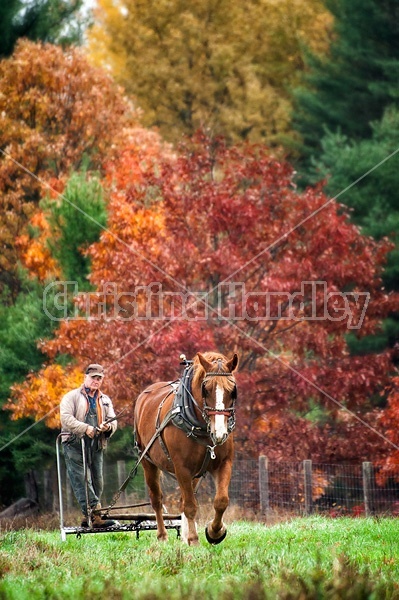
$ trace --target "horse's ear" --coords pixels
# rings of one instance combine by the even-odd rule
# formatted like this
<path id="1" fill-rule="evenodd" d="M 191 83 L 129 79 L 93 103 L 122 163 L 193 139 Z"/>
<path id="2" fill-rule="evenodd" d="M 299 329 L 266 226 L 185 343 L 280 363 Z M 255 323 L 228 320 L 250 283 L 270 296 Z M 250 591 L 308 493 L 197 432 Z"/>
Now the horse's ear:
<path id="1" fill-rule="evenodd" d="M 229 372 L 231 372 L 231 373 L 235 371 L 238 365 L 239 359 L 238 360 L 238 355 L 235 353 L 232 358 L 228 361 L 226 365 Z"/>
<path id="2" fill-rule="evenodd" d="M 211 371 L 212 370 L 212 366 L 210 362 L 207 361 L 203 355 L 199 351 L 197 354 L 199 361 L 206 373 Z"/>

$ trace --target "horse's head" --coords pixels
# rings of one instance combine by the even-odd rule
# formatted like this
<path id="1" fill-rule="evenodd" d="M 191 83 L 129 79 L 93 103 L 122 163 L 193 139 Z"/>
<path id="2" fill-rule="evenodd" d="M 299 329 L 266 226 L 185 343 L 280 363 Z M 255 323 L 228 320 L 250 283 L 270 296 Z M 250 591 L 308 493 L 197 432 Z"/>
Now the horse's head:
<path id="1" fill-rule="evenodd" d="M 197 354 L 194 360 L 194 372 L 192 388 L 200 391 L 202 402 L 203 417 L 208 425 L 212 442 L 216 445 L 223 444 L 235 426 L 235 401 L 237 397 L 236 381 L 233 374 L 238 365 L 238 357 L 235 353 L 230 360 L 218 353 L 207 352 Z"/>

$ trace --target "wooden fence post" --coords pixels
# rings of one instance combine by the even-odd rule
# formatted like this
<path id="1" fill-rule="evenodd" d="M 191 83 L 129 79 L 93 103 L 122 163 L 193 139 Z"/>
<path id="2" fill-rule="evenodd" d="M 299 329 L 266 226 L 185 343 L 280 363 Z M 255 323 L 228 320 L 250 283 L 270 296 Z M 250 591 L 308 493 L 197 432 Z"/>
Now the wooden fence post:
<path id="1" fill-rule="evenodd" d="M 311 515 L 313 511 L 312 486 L 312 460 L 303 460 L 304 474 L 304 489 L 305 511 L 305 515 Z"/>
<path id="2" fill-rule="evenodd" d="M 259 466 L 259 486 L 260 508 L 261 514 L 268 516 L 270 507 L 269 502 L 269 484 L 268 461 L 268 457 L 261 455 L 258 460 Z"/>
<path id="3" fill-rule="evenodd" d="M 31 500 L 37 504 L 39 504 L 39 492 L 37 480 L 37 472 L 31 468 L 24 476 L 25 490 L 26 497 Z"/>
<path id="4" fill-rule="evenodd" d="M 362 465 L 363 490 L 365 510 L 365 516 L 370 516 L 374 514 L 374 488 L 373 465 L 371 462 L 363 462 Z"/>
<path id="5" fill-rule="evenodd" d="M 49 512 L 53 512 L 55 510 L 54 497 L 53 482 L 54 476 L 53 472 L 49 469 L 45 469 L 42 474 L 43 478 L 43 507 L 45 511 Z"/>
<path id="6" fill-rule="evenodd" d="M 124 460 L 118 460 L 117 463 L 118 488 L 119 489 L 122 485 L 124 482 L 126 478 L 126 464 Z M 126 502 L 126 495 L 125 491 L 123 491 L 120 496 L 120 499 L 122 503 Z"/>

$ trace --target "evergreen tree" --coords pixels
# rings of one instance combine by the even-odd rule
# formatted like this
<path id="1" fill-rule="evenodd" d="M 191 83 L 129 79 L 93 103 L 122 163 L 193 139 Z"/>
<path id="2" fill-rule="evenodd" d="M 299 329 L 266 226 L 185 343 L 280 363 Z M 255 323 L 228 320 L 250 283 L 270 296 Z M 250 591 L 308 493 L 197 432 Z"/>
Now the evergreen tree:
<path id="1" fill-rule="evenodd" d="M 328 132 L 321 140 L 321 154 L 312 158 L 308 176 L 315 182 L 325 178 L 327 193 L 332 197 L 339 195 L 338 200 L 351 207 L 353 221 L 360 226 L 365 234 L 380 239 L 385 236 L 393 236 L 399 229 L 399 199 L 397 193 L 399 185 L 399 153 L 395 153 L 399 134 L 399 109 L 392 106 L 386 110 L 381 120 L 371 124 L 371 137 L 357 141 L 340 132 L 336 133 Z M 391 275 L 390 270 L 385 272 L 386 283 L 390 282 L 390 286 L 399 289 L 399 265 L 391 264 L 391 268 L 396 268 L 396 276 Z"/>
<path id="2" fill-rule="evenodd" d="M 397 83 L 399 68 L 399 3 L 395 0 L 326 0 L 326 5 L 335 17 L 335 35 L 328 55 L 324 56 L 308 55 L 308 70 L 304 79 L 305 86 L 293 92 L 296 98 L 293 121 L 293 127 L 300 134 L 302 141 L 300 152 L 302 159 L 302 172 L 306 175 L 311 155 L 317 155 L 321 149 L 321 141 L 327 130 L 333 133 L 342 132 L 345 136 L 358 140 L 371 136 L 371 123 L 381 118 L 385 107 L 399 100 Z"/>
<path id="3" fill-rule="evenodd" d="M 79 12 L 84 0 L 30 0 L 26 2 L 19 0 L 8 0 L 0 3 L 0 57 L 7 57 L 11 55 L 18 38 L 25 37 L 31 40 L 65 44 L 81 42 L 86 19 Z"/>
<path id="4" fill-rule="evenodd" d="M 15 26 L 13 25 L 13 21 L 16 15 L 21 8 L 21 0 L 8 0 L 10 1 L 0 3 L 0 57 L 8 56 L 12 51 L 15 41 Z"/>
<path id="5" fill-rule="evenodd" d="M 99 239 L 102 230 L 99 224 L 105 225 L 106 219 L 105 205 L 99 180 L 84 171 L 71 176 L 60 203 L 50 199 L 43 202 L 50 224 L 51 237 L 48 242 L 52 255 L 60 265 L 62 278 L 78 282 L 80 291 L 88 289 L 89 260 L 83 253 L 88 246 Z M 36 280 L 31 280 L 20 270 L 23 289 L 12 305 L 0 304 L 0 411 L 9 397 L 11 385 L 24 380 L 29 372 L 41 370 L 45 358 L 39 347 L 40 340 L 51 337 L 54 328 L 59 322 L 50 318 L 48 314 L 58 316 L 53 306 L 56 289 L 50 287 L 50 293 Z M 54 464 L 54 433 L 41 422 L 30 429 L 34 422 L 30 419 L 20 419 L 15 422 L 10 420 L 5 411 L 1 420 L 0 431 L 0 505 L 8 505 L 24 494 L 24 476 L 30 471 L 32 480 L 36 469 L 42 468 L 46 461 L 49 466 Z M 69 359 L 62 355 L 59 362 L 64 362 Z"/>
<path id="6" fill-rule="evenodd" d="M 325 178 L 327 192 L 352 208 L 352 217 L 364 234 L 380 239 L 387 236 L 394 242 L 395 248 L 389 255 L 383 278 L 388 290 L 399 290 L 398 243 L 399 221 L 399 205 L 397 200 L 398 176 L 398 154 L 385 161 L 396 149 L 399 130 L 398 93 L 397 81 L 399 70 L 399 4 L 394 0 L 326 0 L 326 5 L 335 17 L 334 37 L 329 54 L 323 57 L 308 53 L 308 71 L 304 80 L 305 86 L 294 92 L 296 99 L 293 126 L 301 137 L 297 168 L 299 185 L 312 184 Z M 349 343 L 354 354 L 379 351 L 388 346 L 395 346 L 399 338 L 398 314 L 393 314 L 383 324 L 380 334 L 359 341 L 350 335 Z"/>
<path id="7" fill-rule="evenodd" d="M 363 233 L 378 239 L 388 237 L 396 245 L 389 254 L 383 277 L 384 284 L 388 290 L 399 290 L 399 201 L 397 193 L 399 185 L 399 152 L 397 152 L 397 142 L 399 134 L 399 110 L 392 106 L 385 111 L 382 120 L 371 124 L 372 136 L 368 139 L 356 141 L 341 133 L 327 132 L 321 141 L 322 152 L 318 157 L 312 159 L 309 174 L 310 179 L 315 181 L 324 178 L 326 182 L 326 192 L 333 197 L 338 196 L 338 200 L 351 207 L 353 221 L 360 226 Z M 379 334 L 360 341 L 356 340 L 354 336 L 350 336 L 349 343 L 353 352 L 362 353 L 380 351 L 387 346 L 394 347 L 399 340 L 399 311 L 385 321 Z"/>
<path id="8" fill-rule="evenodd" d="M 87 278 L 90 268 L 89 257 L 85 255 L 85 251 L 91 244 L 99 239 L 102 229 L 106 223 L 106 211 L 102 188 L 99 179 L 95 176 L 88 176 L 84 171 L 72 175 L 62 196 L 57 202 L 46 200 L 43 204 L 48 213 L 48 220 L 50 225 L 51 237 L 48 242 L 51 253 L 60 266 L 63 276 L 66 280 L 78 282 L 80 291 L 86 290 L 88 286 Z"/>
<path id="9" fill-rule="evenodd" d="M 44 356 L 38 348 L 38 341 L 50 335 L 56 323 L 48 319 L 43 310 L 43 288 L 38 283 L 25 280 L 22 291 L 12 306 L 0 305 L 0 411 L 9 397 L 11 385 L 24 380 L 28 372 L 40 369 L 44 361 Z M 4 411 L 0 421 L 0 506 L 10 504 L 24 494 L 24 475 L 30 470 L 44 464 L 44 456 L 51 456 L 55 437 L 41 424 L 19 438 L 21 433 L 34 423 L 30 418 L 11 422 Z M 47 444 L 44 455 L 38 450 Z"/>

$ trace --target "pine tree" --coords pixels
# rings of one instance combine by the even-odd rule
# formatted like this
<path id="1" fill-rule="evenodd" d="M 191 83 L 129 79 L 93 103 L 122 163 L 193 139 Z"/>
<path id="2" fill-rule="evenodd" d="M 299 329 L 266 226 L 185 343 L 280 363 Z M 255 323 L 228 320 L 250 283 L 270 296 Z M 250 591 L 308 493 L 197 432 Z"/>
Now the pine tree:
<path id="1" fill-rule="evenodd" d="M 303 158 L 303 172 L 309 165 L 309 157 L 318 154 L 321 149 L 321 141 L 327 130 L 333 133 L 341 132 L 355 141 L 371 136 L 371 123 L 381 118 L 385 108 L 398 100 L 398 92 L 397 81 L 399 69 L 399 3 L 395 0 L 327 0 L 326 4 L 335 17 L 335 36 L 327 56 L 308 55 L 308 71 L 304 79 L 305 86 L 295 91 L 296 100 L 293 123 L 294 129 L 302 136 L 302 145 L 300 151 Z"/>
<path id="2" fill-rule="evenodd" d="M 51 254 L 59 263 L 64 279 L 78 282 L 80 290 L 87 289 L 88 285 L 87 277 L 90 269 L 90 261 L 85 252 L 91 244 L 99 239 L 102 229 L 106 223 L 106 213 L 103 189 L 98 178 L 94 175 L 89 177 L 84 171 L 72 175 L 61 198 L 56 202 L 50 200 L 43 203 L 50 227 L 51 236 L 48 240 L 48 244 Z"/>
<path id="3" fill-rule="evenodd" d="M 383 275 L 384 286 L 389 290 L 399 290 L 399 203 L 397 193 L 399 185 L 399 155 L 396 151 L 399 132 L 399 110 L 392 106 L 385 111 L 383 119 L 372 124 L 372 137 L 357 142 L 340 133 L 328 133 L 321 139 L 322 153 L 312 160 L 311 177 L 315 180 L 326 179 L 326 192 L 333 197 L 339 195 L 339 200 L 352 208 L 352 220 L 361 227 L 362 232 L 379 240 L 385 237 L 390 238 L 395 246 L 388 256 Z M 395 346 L 399 340 L 399 314 L 397 310 L 384 322 L 381 332 L 377 335 L 364 339 L 360 343 L 354 339 L 350 339 L 350 345 L 353 352 L 379 352 L 387 346 Z"/>
<path id="4" fill-rule="evenodd" d="M 326 4 L 335 17 L 334 38 L 328 57 L 309 56 L 306 80 L 307 86 L 296 91 L 296 110 L 294 116 L 294 126 L 302 138 L 298 166 L 300 184 L 314 182 L 326 179 L 326 192 L 332 196 L 339 194 L 339 200 L 352 208 L 352 220 L 360 226 L 363 233 L 379 239 L 389 237 L 396 245 L 390 255 L 382 278 L 388 290 L 399 289 L 398 247 L 399 211 L 396 191 L 399 183 L 397 166 L 399 157 L 384 161 L 397 148 L 397 134 L 399 129 L 398 94 L 397 81 L 399 70 L 399 4 L 393 0 L 327 0 Z M 363 353 L 380 351 L 387 346 L 395 346 L 399 337 L 398 314 L 394 313 L 384 322 L 381 334 L 351 344 L 351 351 Z"/>
<path id="5" fill-rule="evenodd" d="M 33 419 L 23 419 L 16 422 L 9 419 L 2 407 L 9 396 L 12 385 L 25 379 L 27 373 L 40 368 L 44 360 L 44 356 L 38 347 L 38 340 L 50 335 L 56 324 L 48 319 L 43 310 L 43 288 L 36 282 L 25 279 L 23 289 L 13 306 L 0 305 L 0 429 L 0 506 L 7 505 L 16 500 L 24 494 L 24 474 L 40 465 L 50 456 L 54 465 L 53 449 L 54 445 L 54 438 L 42 424 L 19 439 L 19 435 L 33 423 Z"/>

